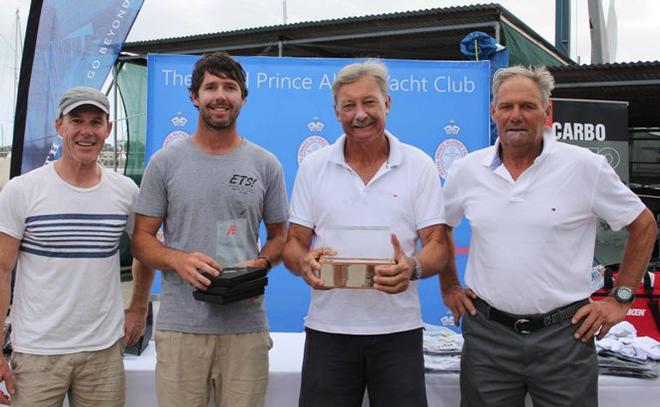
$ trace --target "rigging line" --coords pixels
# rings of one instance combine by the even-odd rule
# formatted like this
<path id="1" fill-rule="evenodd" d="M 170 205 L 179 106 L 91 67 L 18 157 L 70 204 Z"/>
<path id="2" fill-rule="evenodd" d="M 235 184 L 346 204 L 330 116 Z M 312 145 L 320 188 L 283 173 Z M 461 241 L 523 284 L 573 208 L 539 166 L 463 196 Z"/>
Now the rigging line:
<path id="1" fill-rule="evenodd" d="M 12 51 L 14 51 L 14 47 L 13 46 L 5 37 L 1 32 L 0 34 L 0 38 L 9 46 Z"/>

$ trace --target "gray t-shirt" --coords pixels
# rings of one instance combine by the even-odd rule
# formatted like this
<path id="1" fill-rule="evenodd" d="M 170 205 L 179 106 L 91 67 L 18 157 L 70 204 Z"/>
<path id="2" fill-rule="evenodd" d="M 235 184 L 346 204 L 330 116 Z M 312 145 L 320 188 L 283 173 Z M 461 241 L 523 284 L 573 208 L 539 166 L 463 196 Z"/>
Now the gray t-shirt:
<path id="1" fill-rule="evenodd" d="M 214 258 L 225 267 L 256 257 L 259 251 L 259 226 L 262 219 L 267 224 L 285 222 L 288 215 L 286 194 L 282 166 L 273 154 L 245 139 L 234 151 L 224 155 L 210 155 L 202 152 L 188 139 L 159 151 L 151 159 L 143 176 L 136 212 L 145 215 L 163 218 L 166 246 L 189 252 L 202 252 Z M 216 334 L 257 332 L 268 329 L 262 296 L 224 305 L 214 304 L 195 300 L 192 293 L 195 287 L 180 278 L 174 270 L 162 270 L 160 306 L 157 322 L 157 329 L 194 333 Z"/>

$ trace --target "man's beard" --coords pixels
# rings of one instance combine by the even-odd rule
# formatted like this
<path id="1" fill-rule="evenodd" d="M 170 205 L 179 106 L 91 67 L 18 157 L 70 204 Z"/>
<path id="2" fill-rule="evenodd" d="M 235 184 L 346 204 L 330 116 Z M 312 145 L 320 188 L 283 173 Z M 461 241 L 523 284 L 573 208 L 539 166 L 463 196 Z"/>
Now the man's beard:
<path id="1" fill-rule="evenodd" d="M 203 122 L 210 128 L 216 130 L 224 130 L 229 128 L 233 126 L 237 119 L 239 112 L 234 110 L 230 108 L 228 120 L 214 120 L 210 113 L 210 109 L 207 107 L 200 110 L 200 114 Z"/>

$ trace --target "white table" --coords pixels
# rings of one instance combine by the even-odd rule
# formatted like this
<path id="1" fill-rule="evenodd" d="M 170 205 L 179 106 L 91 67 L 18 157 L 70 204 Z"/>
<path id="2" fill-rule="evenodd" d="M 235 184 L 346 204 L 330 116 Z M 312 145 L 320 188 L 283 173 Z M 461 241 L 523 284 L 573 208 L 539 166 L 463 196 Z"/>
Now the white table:
<path id="1" fill-rule="evenodd" d="M 270 353 L 270 372 L 266 398 L 266 407 L 297 407 L 300 382 L 300 371 L 304 347 L 304 333 L 271 333 L 274 345 Z M 600 376 L 599 381 L 599 407 L 618 407 L 657 406 L 660 399 L 660 379 L 651 380 L 606 376 Z M 126 407 L 157 407 L 154 377 L 156 358 L 155 345 L 152 341 L 140 357 L 127 355 L 124 361 L 127 380 Z M 426 374 L 426 384 L 429 407 L 452 407 L 459 406 L 460 397 L 458 374 Z M 4 391 L 4 382 L 0 387 Z M 211 399 L 210 406 L 214 405 Z"/>
<path id="2" fill-rule="evenodd" d="M 304 347 L 304 333 L 271 333 L 274 345 L 270 353 L 270 372 L 266 398 L 266 407 L 297 407 L 300 382 L 300 371 Z M 649 380 L 607 376 L 601 376 L 599 382 L 599 406 L 607 407 L 657 406 L 660 399 L 660 379 Z M 156 359 L 154 343 L 151 343 L 140 357 L 127 357 L 125 361 L 127 384 L 127 407 L 145 407 L 156 406 L 154 375 Z M 450 407 L 459 406 L 459 383 L 457 374 L 426 374 L 426 382 L 429 407 Z"/>

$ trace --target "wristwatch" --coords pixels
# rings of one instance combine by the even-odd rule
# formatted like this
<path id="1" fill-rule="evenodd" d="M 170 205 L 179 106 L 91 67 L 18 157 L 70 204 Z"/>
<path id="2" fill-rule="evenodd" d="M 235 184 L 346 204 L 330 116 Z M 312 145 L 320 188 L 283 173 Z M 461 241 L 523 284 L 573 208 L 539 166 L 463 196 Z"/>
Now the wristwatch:
<path id="1" fill-rule="evenodd" d="M 422 270 L 420 265 L 418 261 L 414 255 L 412 259 L 414 263 L 414 268 L 411 274 L 411 276 L 410 280 L 412 281 L 420 279 L 422 276 Z"/>
<path id="2" fill-rule="evenodd" d="M 622 286 L 618 286 L 613 288 L 610 294 L 621 304 L 631 304 L 635 298 L 634 291 L 630 287 Z"/>

